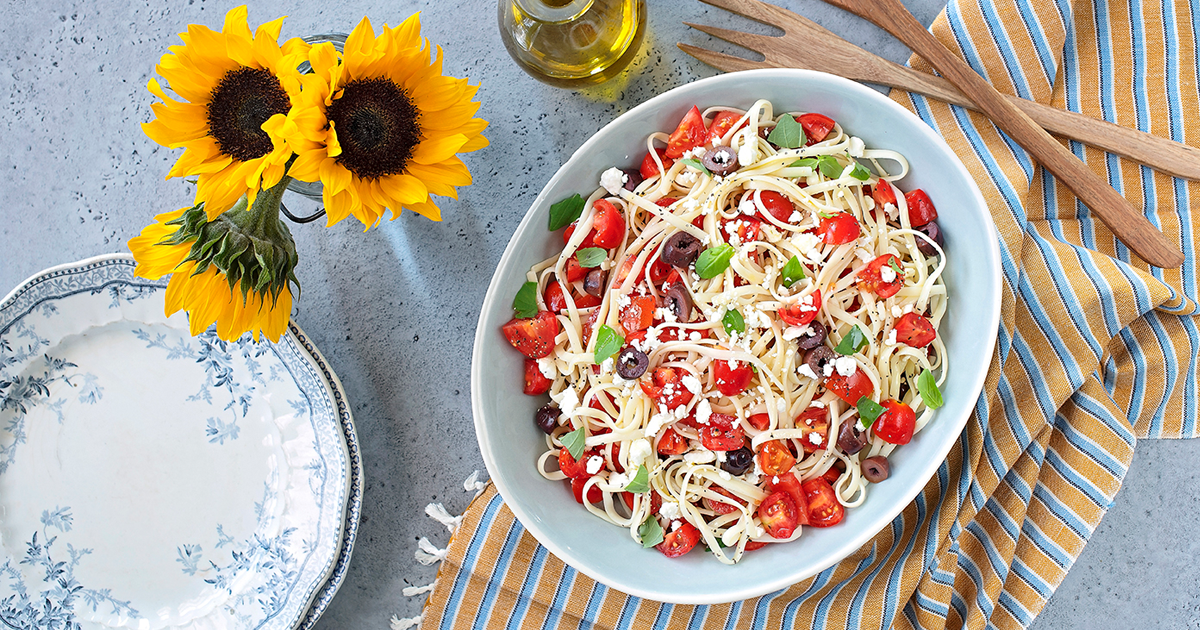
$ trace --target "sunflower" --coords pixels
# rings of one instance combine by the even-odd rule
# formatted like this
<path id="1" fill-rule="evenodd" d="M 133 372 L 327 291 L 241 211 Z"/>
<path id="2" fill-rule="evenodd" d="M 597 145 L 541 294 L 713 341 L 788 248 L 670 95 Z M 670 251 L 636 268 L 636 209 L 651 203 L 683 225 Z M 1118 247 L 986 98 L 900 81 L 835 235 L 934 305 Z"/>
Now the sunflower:
<path id="1" fill-rule="evenodd" d="M 332 43 L 317 44 L 308 51 L 313 73 L 304 75 L 300 102 L 289 119 L 296 124 L 288 140 L 297 157 L 287 174 L 303 181 L 321 181 L 329 226 L 351 215 L 370 228 L 390 209 L 394 220 L 405 207 L 437 222 L 441 212 L 431 199 L 430 194 L 457 198 L 455 187 L 471 184 L 471 175 L 456 154 L 478 150 L 489 144 L 481 134 L 488 122 L 472 117 L 481 104 L 471 101 L 478 88 L 461 79 L 442 75 L 442 51 L 439 46 L 432 61 L 430 42 L 421 40 L 418 13 L 394 28 L 385 26 L 377 39 L 369 20 L 364 18 L 347 38 L 340 63 Z"/>
<path id="2" fill-rule="evenodd" d="M 234 213 L 222 214 L 215 222 L 208 222 L 204 208 L 198 206 L 157 215 L 154 222 L 127 243 L 137 262 L 135 275 L 155 280 L 172 273 L 165 297 L 165 313 L 169 316 L 180 310 L 188 311 L 190 334 L 195 336 L 215 323 L 218 337 L 231 342 L 249 331 L 257 342 L 261 335 L 276 342 L 286 329 L 292 305 L 291 283 L 295 282 L 293 270 L 298 260 L 290 234 L 280 222 L 283 232 L 266 230 L 266 236 L 254 236 L 255 228 L 262 228 L 253 219 L 253 212 L 238 212 L 237 223 L 226 218 Z"/>
<path id="3" fill-rule="evenodd" d="M 295 37 L 281 47 L 277 43 L 283 18 L 261 25 L 252 37 L 247 22 L 247 9 L 243 5 L 226 13 L 223 31 L 217 33 L 202 25 L 191 25 L 180 36 L 185 45 L 170 47 L 171 52 L 162 56 L 156 70 L 182 102 L 168 97 L 157 80 L 151 79 L 147 88 L 163 102 L 151 105 L 156 119 L 142 125 L 144 131 L 153 141 L 170 148 L 186 148 L 166 177 L 198 176 L 196 203 L 204 205 L 210 219 L 232 207 L 244 194 L 252 205 L 258 190 L 272 187 L 284 176 L 292 151 L 282 137 L 287 115 L 300 96 L 301 84 L 297 65 L 306 58 L 310 45 Z"/>

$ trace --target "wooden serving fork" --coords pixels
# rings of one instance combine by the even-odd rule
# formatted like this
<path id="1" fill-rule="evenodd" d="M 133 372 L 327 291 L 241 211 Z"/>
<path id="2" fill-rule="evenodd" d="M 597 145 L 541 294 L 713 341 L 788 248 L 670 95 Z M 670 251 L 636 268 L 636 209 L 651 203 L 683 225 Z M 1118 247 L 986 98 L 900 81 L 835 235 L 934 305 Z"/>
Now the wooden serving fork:
<path id="1" fill-rule="evenodd" d="M 1115 235 L 1148 263 L 1163 268 L 1179 267 L 1184 261 L 1183 253 L 1122 197 L 1010 100 L 1005 98 L 964 62 L 944 47 L 911 14 L 898 0 L 824 0 L 868 20 L 892 34 L 925 59 L 955 86 L 1002 130 L 1059 179 L 1112 230 Z M 705 27 L 700 29 L 734 43 L 756 49 L 768 41 L 781 41 L 786 38 L 771 38 Z M 757 0 L 702 0 L 708 3 L 756 19 L 744 7 L 762 8 Z M 830 51 L 822 48 L 821 53 L 829 55 Z M 694 53 L 681 45 L 685 52 Z M 778 26 L 777 22 L 766 22 Z"/>

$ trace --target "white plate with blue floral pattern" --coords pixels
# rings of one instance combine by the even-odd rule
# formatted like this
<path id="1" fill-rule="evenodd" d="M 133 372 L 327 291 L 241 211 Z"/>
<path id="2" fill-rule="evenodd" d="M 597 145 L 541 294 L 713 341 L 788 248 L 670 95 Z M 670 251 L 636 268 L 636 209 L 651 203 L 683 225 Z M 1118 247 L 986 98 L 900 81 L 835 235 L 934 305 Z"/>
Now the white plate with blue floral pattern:
<path id="1" fill-rule="evenodd" d="M 13 628 L 159 628 L 288 630 L 312 627 L 344 577 L 357 529 L 361 495 L 361 468 L 353 424 L 338 380 L 303 333 L 293 325 L 279 343 L 223 342 L 211 331 L 192 338 L 184 314 L 164 317 L 165 283 L 134 277 L 132 258 L 114 254 L 54 268 L 30 278 L 0 302 L 0 625 Z"/>

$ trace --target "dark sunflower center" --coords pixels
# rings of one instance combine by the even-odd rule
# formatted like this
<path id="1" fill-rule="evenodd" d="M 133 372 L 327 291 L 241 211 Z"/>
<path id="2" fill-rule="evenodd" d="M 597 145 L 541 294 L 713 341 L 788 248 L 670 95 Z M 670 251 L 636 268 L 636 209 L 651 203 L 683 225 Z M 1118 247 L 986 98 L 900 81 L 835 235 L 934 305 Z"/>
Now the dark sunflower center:
<path id="1" fill-rule="evenodd" d="M 290 100 L 277 78 L 266 69 L 243 67 L 226 73 L 212 93 L 208 109 L 208 122 L 210 133 L 216 140 L 222 153 L 241 161 L 248 161 L 265 155 L 274 148 L 269 135 L 260 128 L 272 115 L 279 113 L 286 114 L 290 107 Z"/>
<path id="2" fill-rule="evenodd" d="M 327 118 L 334 123 L 342 153 L 335 159 L 343 166 L 362 179 L 374 179 L 403 172 L 421 138 L 420 127 L 418 123 L 419 112 L 406 92 L 391 80 L 383 78 L 354 80 L 344 86 L 340 97 L 327 108 Z"/>

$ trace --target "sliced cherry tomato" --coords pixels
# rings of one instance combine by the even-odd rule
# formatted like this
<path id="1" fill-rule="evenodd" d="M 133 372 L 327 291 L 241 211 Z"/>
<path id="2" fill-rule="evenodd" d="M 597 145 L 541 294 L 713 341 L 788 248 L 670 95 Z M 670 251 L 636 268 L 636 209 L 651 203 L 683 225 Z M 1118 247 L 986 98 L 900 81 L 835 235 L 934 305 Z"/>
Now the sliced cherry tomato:
<path id="1" fill-rule="evenodd" d="M 880 179 L 872 189 L 872 196 L 878 208 L 882 211 L 883 207 L 887 204 L 897 205 L 897 200 L 894 187 L 886 180 Z"/>
<path id="2" fill-rule="evenodd" d="M 803 432 L 801 442 L 805 452 L 810 454 L 820 450 L 828 448 L 828 437 L 829 417 L 828 410 L 822 407 L 810 406 L 795 419 L 794 425 Z M 819 441 L 813 441 L 812 435 L 819 435 Z"/>
<path id="3" fill-rule="evenodd" d="M 871 379 L 861 369 L 857 369 L 850 377 L 843 376 L 838 372 L 834 371 L 831 375 L 825 378 L 824 386 L 852 406 L 856 404 L 861 397 L 871 395 L 873 391 L 873 385 Z"/>
<path id="4" fill-rule="evenodd" d="M 776 219 L 780 222 L 789 225 L 791 216 L 796 210 L 794 204 L 785 196 L 775 191 L 766 190 L 758 192 L 759 197 L 764 208 Z"/>
<path id="5" fill-rule="evenodd" d="M 784 474 L 768 477 L 762 489 L 768 494 L 780 491 L 787 492 L 794 500 L 798 513 L 798 524 L 803 525 L 808 524 L 807 502 L 798 479 L 791 471 Z"/>
<path id="6" fill-rule="evenodd" d="M 553 381 L 542 374 L 538 362 L 533 359 L 526 358 L 524 364 L 524 382 L 523 393 L 529 395 L 538 395 L 545 394 L 551 387 Z"/>
<path id="7" fill-rule="evenodd" d="M 583 489 L 589 477 L 586 476 L 582 477 L 573 477 L 570 481 L 572 491 L 577 502 L 581 504 L 584 503 L 584 498 Z M 593 485 L 587 492 L 587 503 L 599 503 L 603 501 L 603 493 L 597 485 Z"/>
<path id="8" fill-rule="evenodd" d="M 732 503 L 715 500 L 705 497 L 702 501 L 703 505 L 708 509 L 719 515 L 729 514 L 738 511 L 738 507 Z M 728 498 L 734 503 L 738 505 L 745 505 L 744 501 L 740 500 L 729 491 L 719 486 L 709 486 L 708 489 Z"/>
<path id="9" fill-rule="evenodd" d="M 683 522 L 680 526 L 672 531 L 670 529 L 665 533 L 663 542 L 656 546 L 666 557 L 673 558 L 684 555 L 692 550 L 701 539 L 701 534 L 694 526 L 687 522 Z"/>
<path id="10" fill-rule="evenodd" d="M 618 209 L 612 204 L 606 200 L 601 199 L 594 202 L 595 214 L 593 218 L 594 242 L 596 246 L 607 249 L 611 249 L 619 246 L 625 234 L 626 226 L 625 220 Z"/>
<path id="11" fill-rule="evenodd" d="M 808 113 L 800 116 L 798 120 L 800 123 L 807 138 L 806 146 L 810 146 L 824 140 L 833 128 L 835 124 L 834 120 L 821 114 L 815 113 Z"/>
<path id="12" fill-rule="evenodd" d="M 670 135 L 665 155 L 674 159 L 681 157 L 683 153 L 706 143 L 707 139 L 707 130 L 698 107 L 693 106 L 683 118 L 674 132 Z"/>
<path id="13" fill-rule="evenodd" d="M 584 293 L 581 294 L 573 290 L 572 295 L 577 309 L 583 309 L 598 306 L 603 302 L 602 298 Z"/>
<path id="14" fill-rule="evenodd" d="M 807 325 L 815 319 L 822 305 L 822 296 L 819 289 L 807 296 L 802 297 L 797 301 L 778 308 L 777 314 L 787 325 L 801 327 Z"/>
<path id="15" fill-rule="evenodd" d="M 590 342 L 592 334 L 599 317 L 599 309 L 595 309 L 589 314 L 582 327 L 582 341 L 585 346 Z"/>
<path id="16" fill-rule="evenodd" d="M 821 477 L 832 486 L 836 483 L 844 471 L 840 470 L 835 466 L 828 469 Z"/>
<path id="17" fill-rule="evenodd" d="M 594 229 L 587 234 L 579 245 L 577 249 L 583 249 L 596 246 L 594 242 L 595 231 Z M 564 244 L 568 244 L 577 226 L 577 221 L 567 226 L 564 231 L 563 236 Z"/>
<path id="18" fill-rule="evenodd" d="M 647 329 L 652 325 L 657 302 L 653 296 L 645 296 L 634 296 L 630 298 L 630 303 L 620 310 L 619 318 L 620 324 L 628 334 Z"/>
<path id="19" fill-rule="evenodd" d="M 683 385 L 683 377 L 688 373 L 679 369 L 668 367 L 657 367 L 650 375 L 642 377 L 639 381 L 639 386 L 646 395 L 656 401 L 659 405 L 672 410 L 691 401 L 694 394 Z"/>
<path id="20" fill-rule="evenodd" d="M 688 440 L 669 427 L 664 430 L 664 431 L 658 442 L 657 451 L 660 454 L 665 456 L 680 455 L 686 452 L 690 446 Z"/>
<path id="21" fill-rule="evenodd" d="M 747 419 L 749 424 L 757 430 L 764 431 L 769 428 L 770 421 L 769 414 L 764 413 L 750 415 Z"/>
<path id="22" fill-rule="evenodd" d="M 713 361 L 711 365 L 716 387 L 722 394 L 731 397 L 741 393 L 747 389 L 754 375 L 750 364 L 739 361 L 718 359 Z"/>
<path id="23" fill-rule="evenodd" d="M 656 257 L 653 262 L 649 267 L 646 274 L 646 278 L 651 284 L 658 285 L 662 284 L 675 270 L 669 265 L 663 262 L 660 258 Z M 675 277 L 679 278 L 677 272 Z"/>
<path id="24" fill-rule="evenodd" d="M 552 352 L 555 346 L 555 338 L 559 331 L 559 323 L 553 312 L 548 311 L 539 311 L 535 317 L 522 319 L 514 318 L 502 326 L 502 331 L 511 345 L 527 357 L 535 359 L 546 357 Z"/>
<path id="25" fill-rule="evenodd" d="M 543 295 L 547 309 L 552 312 L 558 313 L 567 308 L 567 304 L 562 287 L 557 280 L 550 280 L 547 285 Z"/>
<path id="26" fill-rule="evenodd" d="M 762 240 L 762 221 L 755 217 L 743 214 L 733 219 L 723 220 L 720 227 L 721 233 L 725 235 L 726 240 L 732 240 L 732 236 L 736 233 L 739 243 L 746 243 Z"/>
<path id="27" fill-rule="evenodd" d="M 709 142 L 716 145 L 726 134 L 729 130 L 734 128 L 735 123 L 743 116 L 735 112 L 726 110 L 718 113 L 715 117 L 709 128 Z"/>
<path id="28" fill-rule="evenodd" d="M 610 457 L 609 458 L 612 463 L 611 468 L 614 472 L 621 473 L 625 473 L 625 468 L 620 462 L 620 456 L 621 448 L 620 443 L 615 442 L 605 447 L 602 447 L 602 450 L 607 449 L 611 449 Z M 597 433 L 601 433 L 598 430 Z"/>
<path id="29" fill-rule="evenodd" d="M 746 543 L 745 548 L 744 546 L 745 551 L 751 551 L 755 550 L 760 549 L 767 546 L 767 543 L 756 541 L 751 540 Z"/>
<path id="30" fill-rule="evenodd" d="M 892 399 L 881 403 L 885 410 L 872 425 L 872 429 L 877 436 L 890 443 L 900 445 L 909 443 L 914 432 L 916 420 L 915 413 L 910 406 L 900 401 Z"/>
<path id="31" fill-rule="evenodd" d="M 655 162 L 653 154 L 647 153 L 640 166 L 640 173 L 644 179 L 649 179 L 660 174 L 659 165 Z M 666 157 L 662 149 L 655 149 L 664 169 L 669 170 L 675 161 Z"/>
<path id="32" fill-rule="evenodd" d="M 841 522 L 844 517 L 845 511 L 829 483 L 821 477 L 816 477 L 803 482 L 802 487 L 808 506 L 809 524 L 815 527 L 828 527 Z"/>
<path id="33" fill-rule="evenodd" d="M 703 446 L 712 451 L 727 451 L 741 449 L 745 441 L 743 429 L 737 423 L 737 417 L 724 414 L 714 413 L 710 416 L 709 425 L 703 425 L 699 432 Z"/>
<path id="34" fill-rule="evenodd" d="M 598 450 L 594 448 L 584 451 L 579 460 L 575 460 L 567 448 L 561 448 L 558 460 L 561 471 L 567 476 L 572 478 L 579 477 L 586 477 L 590 476 L 586 469 L 586 462 L 591 456 L 600 454 Z"/>
<path id="35" fill-rule="evenodd" d="M 847 212 L 839 212 L 830 217 L 821 219 L 818 229 L 824 243 L 828 244 L 839 245 L 855 241 L 861 234 L 860 225 L 853 215 Z"/>
<path id="36" fill-rule="evenodd" d="M 790 471 L 797 461 L 785 444 L 779 440 L 771 440 L 764 443 L 759 447 L 758 460 L 763 472 L 769 475 L 779 475 Z"/>
<path id="37" fill-rule="evenodd" d="M 677 201 L 678 201 L 678 198 L 670 197 L 664 197 L 655 202 L 657 206 L 664 207 L 668 207 Z"/>
<path id="38" fill-rule="evenodd" d="M 915 228 L 925 225 L 932 221 L 937 219 L 938 215 L 936 210 L 932 202 L 926 193 L 921 189 L 916 189 L 905 194 L 910 224 Z"/>
<path id="39" fill-rule="evenodd" d="M 927 318 L 914 312 L 910 312 L 903 315 L 895 324 L 897 335 L 896 340 L 915 348 L 925 347 L 936 338 L 936 332 Z"/>
<path id="40" fill-rule="evenodd" d="M 903 274 L 894 270 L 900 267 L 900 260 L 892 254 L 886 254 L 876 258 L 862 268 L 857 275 L 857 286 L 862 290 L 876 293 L 879 297 L 884 298 L 894 296 L 904 285 Z M 889 269 L 891 281 L 883 280 L 884 267 Z"/>
<path id="41" fill-rule="evenodd" d="M 785 539 L 793 535 L 798 524 L 799 519 L 797 506 L 791 495 L 786 492 L 781 491 L 770 494 L 760 505 L 757 513 L 767 533 L 775 539 Z"/>
<path id="42" fill-rule="evenodd" d="M 590 270 L 582 266 L 579 262 L 576 256 L 572 256 L 566 263 L 565 268 L 565 275 L 567 282 L 571 283 L 579 281 L 584 279 Z"/>
<path id="43" fill-rule="evenodd" d="M 650 514 L 657 514 L 661 506 L 661 498 L 657 491 L 650 490 Z M 622 492 L 621 497 L 631 511 L 633 508 L 634 494 L 630 492 Z"/>
<path id="44" fill-rule="evenodd" d="M 662 281 L 660 286 L 664 291 L 672 286 L 672 285 L 681 281 L 681 276 L 677 269 L 671 268 L 670 272 L 667 275 Z"/>

